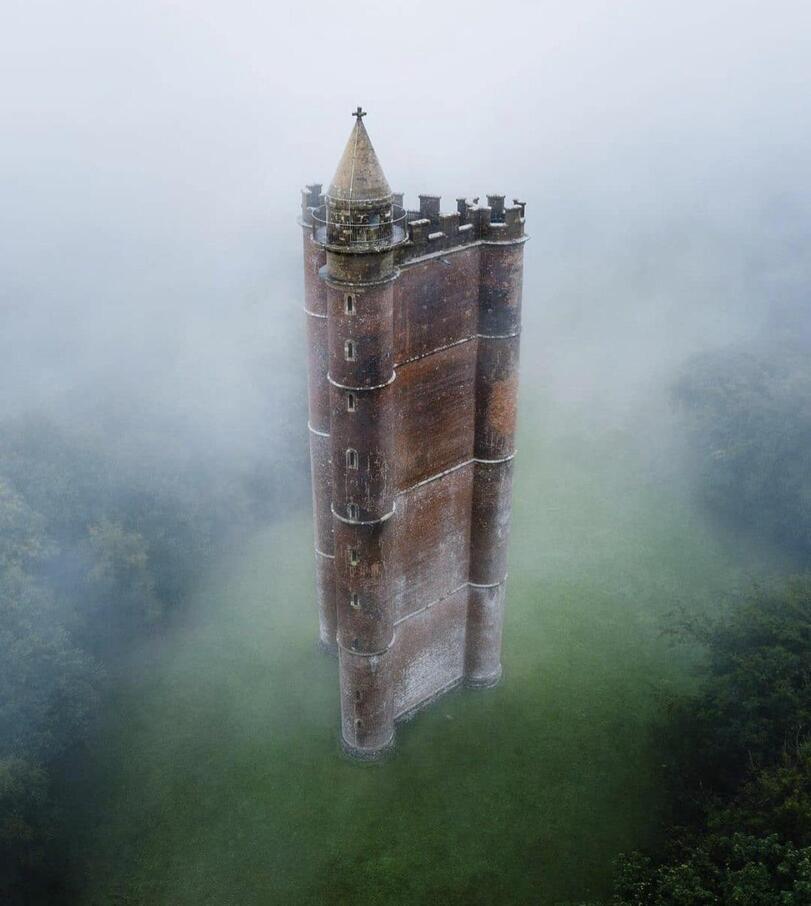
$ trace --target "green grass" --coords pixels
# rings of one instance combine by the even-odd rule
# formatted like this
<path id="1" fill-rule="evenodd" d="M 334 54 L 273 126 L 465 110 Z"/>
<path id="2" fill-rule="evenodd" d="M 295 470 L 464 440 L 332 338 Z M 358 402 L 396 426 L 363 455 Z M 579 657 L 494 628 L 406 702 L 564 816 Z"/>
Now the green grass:
<path id="1" fill-rule="evenodd" d="M 768 566 L 719 539 L 687 504 L 677 482 L 662 481 L 635 453 L 632 436 L 541 431 L 552 416 L 527 406 L 517 473 L 502 685 L 486 692 L 455 691 L 399 729 L 395 756 L 380 766 L 358 766 L 339 756 L 336 662 L 316 652 L 310 521 L 300 516 L 263 532 L 229 563 L 211 564 L 185 624 L 139 655 L 114 686 L 89 769 L 73 790 L 84 828 L 74 843 L 90 866 L 83 902 L 165 904 L 552 903 L 598 896 L 606 892 L 613 858 L 619 851 L 655 842 L 661 806 L 657 760 L 650 744 L 650 725 L 661 705 L 660 689 L 685 686 L 693 653 L 674 648 L 661 633 L 664 617 L 675 605 L 708 608 Z"/>

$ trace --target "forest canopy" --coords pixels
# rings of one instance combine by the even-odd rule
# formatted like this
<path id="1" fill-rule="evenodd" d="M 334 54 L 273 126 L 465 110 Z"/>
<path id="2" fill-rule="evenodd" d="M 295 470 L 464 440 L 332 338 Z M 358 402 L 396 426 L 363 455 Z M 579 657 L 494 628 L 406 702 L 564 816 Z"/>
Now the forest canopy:
<path id="1" fill-rule="evenodd" d="M 727 530 L 773 544 L 793 562 L 800 574 L 754 589 L 747 598 L 726 603 L 717 617 L 693 613 L 670 628 L 681 642 L 702 647 L 706 653 L 696 694 L 674 698 L 663 695 L 663 718 L 656 739 L 668 789 L 671 814 L 664 852 L 626 854 L 618 860 L 612 906 L 679 906 L 734 903 L 743 906 L 800 906 L 811 902 L 811 577 L 811 371 L 807 345 L 784 336 L 738 348 L 704 353 L 688 361 L 672 390 L 685 429 L 686 466 L 698 498 Z"/>
<path id="2" fill-rule="evenodd" d="M 689 471 L 705 504 L 730 526 L 753 533 L 797 555 L 801 562 L 811 557 L 811 374 L 808 345 L 792 339 L 782 338 L 766 344 L 760 343 L 702 354 L 690 359 L 673 387 L 673 396 L 681 411 L 686 438 Z"/>
<path id="3" fill-rule="evenodd" d="M 239 469 L 207 461 L 202 454 L 179 465 L 169 454 L 145 464 L 142 451 L 126 451 L 101 442 L 96 434 L 65 428 L 52 419 L 31 416 L 0 423 L 0 693 L 0 898 L 4 902 L 51 902 L 70 898 L 64 839 L 71 825 L 59 802 L 59 775 L 82 754 L 115 660 L 147 635 L 162 632 L 181 608 L 203 563 L 242 535 L 267 513 L 267 501 L 297 500 L 302 484 L 257 467 Z"/>

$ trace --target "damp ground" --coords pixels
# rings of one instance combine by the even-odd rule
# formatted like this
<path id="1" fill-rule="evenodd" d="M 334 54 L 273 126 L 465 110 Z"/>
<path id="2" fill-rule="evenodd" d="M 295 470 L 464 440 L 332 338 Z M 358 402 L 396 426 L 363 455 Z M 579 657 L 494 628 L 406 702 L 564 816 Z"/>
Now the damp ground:
<path id="1" fill-rule="evenodd" d="M 711 610 L 771 566 L 712 528 L 690 502 L 680 479 L 662 470 L 631 430 L 543 429 L 551 414 L 525 406 L 517 470 L 502 684 L 491 691 L 456 690 L 398 729 L 396 753 L 381 765 L 356 765 L 341 756 L 338 745 L 337 662 L 317 651 L 310 520 L 297 513 L 255 536 L 235 557 L 207 564 L 187 618 L 164 638 L 141 649 L 114 680 L 87 771 L 71 783 L 79 829 L 73 844 L 87 867 L 83 903 L 210 904 L 558 903 L 600 897 L 608 892 L 612 859 L 621 851 L 658 844 L 661 757 L 652 746 L 651 729 L 668 693 L 687 687 L 699 652 L 674 644 L 666 630 L 676 609 Z"/>

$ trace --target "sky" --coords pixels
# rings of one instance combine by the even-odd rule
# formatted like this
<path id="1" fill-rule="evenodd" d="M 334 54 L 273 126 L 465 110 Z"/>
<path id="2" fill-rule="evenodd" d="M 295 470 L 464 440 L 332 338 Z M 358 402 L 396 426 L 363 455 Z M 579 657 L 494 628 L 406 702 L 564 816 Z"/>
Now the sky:
<path id="1" fill-rule="evenodd" d="M 527 202 L 524 382 L 575 406 L 619 405 L 689 352 L 755 334 L 768 322 L 770 306 L 808 285 L 800 249 L 809 232 L 811 7 L 801 2 L 443 2 L 375 3 L 47 2 L 6 0 L 1 32 L 0 165 L 6 177 L 0 190 L 0 415 L 42 408 L 81 414 L 100 395 L 128 397 L 227 450 L 254 444 L 260 422 L 297 423 L 304 370 L 298 207 L 302 184 L 329 181 L 353 122 L 350 113 L 359 103 L 390 184 L 414 203 L 417 192 L 442 194 L 450 210 L 457 196 L 502 192 Z"/>

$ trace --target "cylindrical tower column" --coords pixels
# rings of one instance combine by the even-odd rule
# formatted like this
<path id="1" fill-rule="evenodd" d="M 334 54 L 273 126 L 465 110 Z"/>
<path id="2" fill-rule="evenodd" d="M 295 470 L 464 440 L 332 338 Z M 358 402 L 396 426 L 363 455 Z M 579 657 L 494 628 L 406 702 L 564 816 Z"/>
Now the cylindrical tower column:
<path id="1" fill-rule="evenodd" d="M 392 518 L 394 514 L 393 381 L 393 271 L 389 255 L 335 255 L 328 253 L 329 377 L 331 388 L 332 507 L 335 544 L 335 585 L 342 698 L 342 738 L 345 748 L 359 757 L 374 757 L 391 743 L 394 730 L 389 661 L 394 632 L 394 613 L 386 574 L 392 561 Z"/>
<path id="2" fill-rule="evenodd" d="M 393 332 L 393 281 L 396 277 L 390 254 L 335 254 L 328 252 L 328 279 L 329 380 L 331 396 L 332 504 L 335 545 L 335 585 L 341 689 L 343 746 L 358 757 L 374 757 L 390 745 L 394 730 L 389 662 L 394 633 L 394 617 L 388 573 L 393 555 L 392 520 L 394 515 Z"/>
<path id="3" fill-rule="evenodd" d="M 507 571 L 507 548 L 510 528 L 512 469 L 515 449 L 523 246 L 523 240 L 485 243 L 481 250 L 480 296 L 476 385 L 476 416 L 474 450 L 474 478 L 471 523 L 471 563 L 465 662 L 465 681 L 468 686 L 485 687 L 495 685 L 501 677 L 501 645 Z"/>
<path id="4" fill-rule="evenodd" d="M 364 112 L 358 107 L 355 125 L 323 203 L 313 215 L 317 235 L 326 250 L 326 264 L 322 273 L 326 291 L 329 434 L 331 469 L 331 514 L 334 543 L 334 585 L 341 694 L 341 739 L 344 750 L 359 758 L 377 758 L 393 741 L 394 713 L 391 665 L 394 636 L 394 617 L 389 572 L 393 561 L 394 485 L 394 362 L 393 285 L 398 273 L 394 265 L 394 247 L 406 238 L 401 216 L 362 122 Z"/>
<path id="5" fill-rule="evenodd" d="M 313 501 L 316 573 L 316 592 L 319 622 L 319 645 L 329 653 L 337 654 L 336 637 L 337 625 L 335 599 L 333 526 L 331 513 L 332 483 L 330 428 L 330 395 L 327 377 L 328 363 L 327 291 L 319 272 L 326 262 L 326 253 L 322 245 L 314 240 L 310 210 L 321 204 L 321 185 L 311 185 L 302 192 L 302 211 L 304 278 L 304 307 L 306 320 L 308 348 L 308 385 L 309 417 L 308 421 Z"/>

